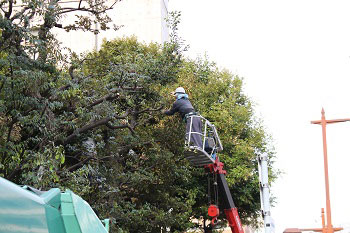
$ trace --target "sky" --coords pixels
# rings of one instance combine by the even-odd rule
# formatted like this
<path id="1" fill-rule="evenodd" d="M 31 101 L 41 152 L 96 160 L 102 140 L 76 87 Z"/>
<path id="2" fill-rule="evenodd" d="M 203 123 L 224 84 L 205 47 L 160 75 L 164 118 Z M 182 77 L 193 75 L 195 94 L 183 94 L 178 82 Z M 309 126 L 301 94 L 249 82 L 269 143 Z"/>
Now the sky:
<path id="1" fill-rule="evenodd" d="M 340 0 L 335 1 L 315 0 L 233 0 L 229 1 L 219 0 L 171 0 L 169 4 L 170 10 L 182 11 L 182 21 L 178 32 L 190 47 L 187 56 L 194 57 L 205 54 L 221 68 L 225 68 L 244 79 L 244 91 L 255 104 L 256 116 L 262 119 L 267 132 L 272 136 L 276 152 L 276 160 L 275 167 L 283 171 L 283 175 L 271 186 L 271 192 L 277 201 L 271 212 L 275 225 L 276 233 L 288 228 L 310 228 L 321 227 L 321 208 L 326 208 L 321 125 L 311 125 L 310 121 L 320 119 L 322 106 L 325 110 L 327 119 L 350 118 L 350 1 Z M 334 227 L 344 227 L 343 233 L 350 233 L 350 190 L 349 186 L 350 154 L 350 122 L 327 125 L 327 138 L 332 222 Z"/>

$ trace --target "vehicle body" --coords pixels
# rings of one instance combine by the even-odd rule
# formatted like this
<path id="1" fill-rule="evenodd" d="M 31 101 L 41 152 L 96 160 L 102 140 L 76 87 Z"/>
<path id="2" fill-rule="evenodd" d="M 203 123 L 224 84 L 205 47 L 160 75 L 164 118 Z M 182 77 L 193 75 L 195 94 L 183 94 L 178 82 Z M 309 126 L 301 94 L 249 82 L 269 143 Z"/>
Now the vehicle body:
<path id="1" fill-rule="evenodd" d="M 109 220 L 104 220 L 105 226 L 100 220 L 87 202 L 80 197 L 69 190 L 62 192 L 57 188 L 53 188 L 48 191 L 43 192 L 27 186 L 22 187 L 0 177 L 0 233 L 108 233 L 109 224 Z"/>

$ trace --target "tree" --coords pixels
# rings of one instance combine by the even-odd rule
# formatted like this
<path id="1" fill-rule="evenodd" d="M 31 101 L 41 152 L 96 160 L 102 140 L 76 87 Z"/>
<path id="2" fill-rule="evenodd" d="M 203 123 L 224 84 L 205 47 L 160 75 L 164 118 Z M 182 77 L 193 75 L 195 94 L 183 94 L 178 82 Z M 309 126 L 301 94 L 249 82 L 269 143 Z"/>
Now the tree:
<path id="1" fill-rule="evenodd" d="M 65 103 L 58 100 L 59 96 L 70 91 L 71 84 L 62 85 L 60 81 L 65 75 L 56 64 L 62 63 L 64 59 L 51 30 L 56 27 L 68 30 L 74 30 L 81 29 L 98 33 L 92 26 L 91 22 L 96 21 L 102 25 L 100 29 L 108 29 L 107 25 L 110 20 L 106 14 L 107 10 L 112 8 L 117 1 L 108 6 L 102 1 L 78 1 L 73 5 L 68 7 L 61 5 L 62 1 L 56 0 L 45 1 L 41 0 L 29 0 L 18 2 L 11 0 L 0 1 L 0 30 L 1 34 L 0 41 L 0 80 L 1 111 L 0 118 L 2 135 L 1 140 L 1 146 L 0 173 L 6 177 L 15 181 L 20 181 L 23 170 L 29 176 L 41 179 L 44 167 L 52 171 L 48 177 L 58 180 L 57 174 L 52 169 L 65 162 L 64 151 L 64 143 L 60 137 L 64 136 L 63 130 L 72 130 L 69 125 L 69 116 L 62 117 L 62 113 L 70 115 L 71 113 L 64 110 Z M 78 20 L 73 23 L 62 24 L 63 15 L 75 12 Z M 45 159 L 49 155 L 55 155 L 53 160 Z M 72 79 L 74 67 L 72 66 L 69 73 Z M 38 176 L 32 174 L 39 171 Z M 33 170 L 31 174 L 28 170 Z M 37 166 L 42 164 L 46 166 Z"/>
<path id="2" fill-rule="evenodd" d="M 254 116 L 254 112 L 253 103 L 243 91 L 243 80 L 237 76 L 233 75 L 227 70 L 219 70 L 215 64 L 206 58 L 198 58 L 196 61 L 188 60 L 180 71 L 179 76 L 178 85 L 182 86 L 186 86 L 189 93 L 196 108 L 202 115 L 216 125 L 221 140 L 223 144 L 224 150 L 219 154 L 220 160 L 224 162 L 227 173 L 226 177 L 234 200 L 244 224 L 258 226 L 258 221 L 260 214 L 260 200 L 257 156 L 263 153 L 268 153 L 270 157 L 269 172 L 270 183 L 274 181 L 280 172 L 273 167 L 274 155 L 271 138 L 264 129 L 262 121 Z M 204 206 L 206 201 L 203 197 L 202 200 L 197 203 L 199 207 Z M 204 210 L 198 209 L 196 213 L 200 216 L 205 216 Z M 201 180 L 206 179 L 202 174 L 198 178 Z M 205 186 L 203 193 L 206 193 L 207 187 Z"/>
<path id="3" fill-rule="evenodd" d="M 0 71 L 1 77 L 1 145 L 0 172 L 2 176 L 17 183 L 25 183 L 44 190 L 53 187 L 70 188 L 91 203 L 95 209 L 104 217 L 111 217 L 115 223 L 114 228 L 123 229 L 133 232 L 176 226 L 179 221 L 183 221 L 189 217 L 169 208 L 181 209 L 182 201 L 172 193 L 187 193 L 179 188 L 166 192 L 170 185 L 176 186 L 176 183 L 169 174 L 155 180 L 156 174 L 167 173 L 170 169 L 175 170 L 174 166 L 169 165 L 168 169 L 158 167 L 160 154 L 156 154 L 158 144 L 151 138 L 140 138 L 135 130 L 140 126 L 154 124 L 155 119 L 151 116 L 160 110 L 159 95 L 152 86 L 165 85 L 175 79 L 176 74 L 181 55 L 176 51 L 177 45 L 170 43 L 162 49 L 155 45 L 149 48 L 138 44 L 135 39 L 120 41 L 110 55 L 106 52 L 111 46 L 105 44 L 106 49 L 81 59 L 75 56 L 71 57 L 71 64 L 65 63 L 50 31 L 58 22 L 60 13 L 69 11 L 52 4 L 58 2 L 28 2 L 18 17 L 24 17 L 17 20 L 17 13 L 12 12 L 14 1 L 2 2 L 3 15 L 0 22 L 2 34 Z M 30 34 L 34 18 L 37 14 L 42 20 L 38 35 Z M 151 192 L 154 185 L 160 188 L 158 195 L 149 199 L 145 192 Z M 148 223 L 144 222 L 145 217 L 153 220 Z M 141 223 L 135 226 L 130 220 Z M 112 58 L 103 60 L 103 55 Z M 186 229 L 185 224 L 177 228 Z M 84 9 L 79 4 L 78 10 Z M 143 156 L 147 151 L 150 156 Z M 43 8 L 38 10 L 37 5 Z M 171 212 L 173 217 L 169 218 Z"/>
<path id="4" fill-rule="evenodd" d="M 0 21 L 0 113 L 0 175 L 17 183 L 25 183 L 44 190 L 52 187 L 69 188 L 89 202 L 102 218 L 112 218 L 114 232 L 158 232 L 162 229 L 169 229 L 173 232 L 182 232 L 195 225 L 188 220 L 193 217 L 206 216 L 206 180 L 203 169 L 191 167 L 183 155 L 183 139 L 184 125 L 178 117 L 164 117 L 159 110 L 174 100 L 167 94 L 180 85 L 187 89 L 197 109 L 206 117 L 216 124 L 225 149 L 221 156 L 229 175 L 228 180 L 243 221 L 247 223 L 256 223 L 259 206 L 256 155 L 265 151 L 272 153 L 267 137 L 259 121 L 255 119 L 251 102 L 242 92 L 242 80 L 226 71 L 220 71 L 215 65 L 205 60 L 194 61 L 184 59 L 180 38 L 173 34 L 171 42 L 164 45 L 143 45 L 134 38 L 105 42 L 101 50 L 92 52 L 84 57 L 71 56 L 67 64 L 50 31 L 57 26 L 69 30 L 82 29 L 91 31 L 91 21 L 108 22 L 105 11 L 110 8 L 99 1 L 88 1 L 86 7 L 80 0 L 77 7 L 70 9 L 60 6 L 58 1 L 22 1 L 22 8 L 15 8 L 15 1 L 0 1 L 1 16 Z M 63 15 L 74 11 L 93 14 L 90 18 L 82 13 L 77 24 L 64 26 Z M 178 17 L 173 14 L 173 28 L 177 29 Z M 37 35 L 31 33 L 34 29 L 38 31 Z M 276 173 L 272 169 L 271 178 Z M 21 9 L 16 12 L 12 9 Z"/>

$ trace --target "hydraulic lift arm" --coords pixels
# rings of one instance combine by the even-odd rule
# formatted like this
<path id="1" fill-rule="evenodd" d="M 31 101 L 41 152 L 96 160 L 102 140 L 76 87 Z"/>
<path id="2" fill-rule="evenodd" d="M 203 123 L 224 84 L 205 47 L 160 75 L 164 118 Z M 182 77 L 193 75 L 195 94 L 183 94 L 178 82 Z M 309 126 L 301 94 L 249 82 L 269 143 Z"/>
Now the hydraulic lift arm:
<path id="1" fill-rule="evenodd" d="M 219 194 L 224 204 L 224 210 L 225 214 L 230 226 L 233 233 L 244 233 L 238 213 L 237 209 L 234 204 L 226 179 L 224 174 L 219 174 L 218 176 L 218 180 Z"/>
<path id="2" fill-rule="evenodd" d="M 214 185 L 215 194 L 220 197 L 220 207 L 223 207 L 227 219 L 232 232 L 235 233 L 244 233 L 238 213 L 237 209 L 234 204 L 227 182 L 225 176 L 226 172 L 223 168 L 224 164 L 220 161 L 217 152 L 222 151 L 223 147 L 217 132 L 215 126 L 202 116 L 198 115 L 192 115 L 187 117 L 187 122 L 190 124 L 189 131 L 186 132 L 185 155 L 192 165 L 199 167 L 199 166 L 203 166 L 208 172 L 213 174 L 215 178 Z M 217 217 L 219 216 L 218 200 L 216 199 L 215 204 L 211 204 L 208 209 L 208 214 L 212 219 L 208 229 L 211 233 L 210 227 L 216 224 Z M 200 123 L 204 126 L 197 128 L 201 128 L 202 132 L 193 130 L 192 125 L 195 121 Z M 194 137 L 200 135 L 202 143 L 198 145 L 199 144 L 195 142 Z M 210 184 L 208 184 L 209 191 L 208 195 L 210 198 Z M 206 232 L 207 227 L 204 226 Z"/>
<path id="3" fill-rule="evenodd" d="M 211 172 L 217 174 L 218 191 L 220 199 L 220 203 L 221 202 L 224 209 L 225 214 L 232 232 L 235 233 L 244 233 L 239 215 L 232 198 L 225 176 L 226 172 L 223 168 L 224 163 L 220 162 L 219 163 L 219 158 L 216 158 L 216 160 L 214 164 L 210 164 L 206 166 L 209 170 Z"/>

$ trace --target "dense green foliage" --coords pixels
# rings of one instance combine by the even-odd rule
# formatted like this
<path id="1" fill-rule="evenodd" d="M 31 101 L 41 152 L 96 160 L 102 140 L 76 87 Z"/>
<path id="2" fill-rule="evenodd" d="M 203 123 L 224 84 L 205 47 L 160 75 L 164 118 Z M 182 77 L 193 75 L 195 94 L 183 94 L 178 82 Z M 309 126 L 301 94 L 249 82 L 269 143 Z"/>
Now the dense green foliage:
<path id="1" fill-rule="evenodd" d="M 185 87 L 194 106 L 217 126 L 224 148 L 220 156 L 228 173 L 227 179 L 243 222 L 249 224 L 257 224 L 260 206 L 256 156 L 263 152 L 274 153 L 269 146 L 269 140 L 259 121 L 255 119 L 252 103 L 242 90 L 242 79 L 218 68 L 206 60 L 188 60 L 182 57 L 181 44 L 176 34 L 172 34 L 172 41 L 161 46 L 155 44 L 147 45 L 140 44 L 133 38 L 105 42 L 101 50 L 93 52 L 84 57 L 71 56 L 68 63 L 60 51 L 50 30 L 61 23 L 60 15 L 67 12 L 58 5 L 59 1 L 24 1 L 27 6 L 20 16 L 11 10 L 12 1 L 1 1 L 0 7 L 4 14 L 0 14 L 0 175 L 17 183 L 25 183 L 44 190 L 52 187 L 69 188 L 89 202 L 101 218 L 112 218 L 112 232 L 158 232 L 166 228 L 173 232 L 181 232 L 195 225 L 188 220 L 206 215 L 207 202 L 206 191 L 206 175 L 202 168 L 192 168 L 183 155 L 184 124 L 178 116 L 166 117 L 159 110 L 171 105 L 174 98 L 168 94 L 178 86 Z M 40 29 L 37 36 L 30 34 L 35 17 L 42 17 L 42 24 L 35 26 Z M 91 11 L 103 24 L 109 20 L 102 15 L 107 6 L 96 13 L 91 7 Z M 90 27 L 84 20 L 74 26 L 67 26 L 66 30 Z M 178 18 L 174 16 L 172 29 L 176 29 Z M 275 179 L 275 170 L 271 169 L 271 179 Z"/>

